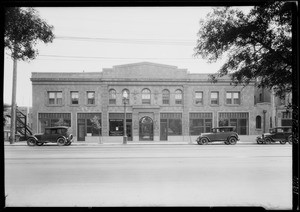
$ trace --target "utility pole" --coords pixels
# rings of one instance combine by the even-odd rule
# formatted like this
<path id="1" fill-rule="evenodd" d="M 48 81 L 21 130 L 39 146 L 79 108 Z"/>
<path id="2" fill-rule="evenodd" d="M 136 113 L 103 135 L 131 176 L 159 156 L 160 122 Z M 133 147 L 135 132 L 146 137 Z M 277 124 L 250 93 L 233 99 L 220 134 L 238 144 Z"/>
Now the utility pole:
<path id="1" fill-rule="evenodd" d="M 17 60 L 14 56 L 13 63 L 13 75 L 12 92 L 12 96 L 11 113 L 11 119 L 10 140 L 10 144 L 13 144 L 15 142 L 16 126 L 16 95 L 17 77 Z"/>

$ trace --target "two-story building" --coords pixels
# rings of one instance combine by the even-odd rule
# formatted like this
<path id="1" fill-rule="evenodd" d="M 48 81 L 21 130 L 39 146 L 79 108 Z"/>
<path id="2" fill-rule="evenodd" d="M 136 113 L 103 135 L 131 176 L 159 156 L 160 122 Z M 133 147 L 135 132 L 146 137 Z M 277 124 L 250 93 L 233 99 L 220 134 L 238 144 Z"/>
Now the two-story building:
<path id="1" fill-rule="evenodd" d="M 77 141 L 94 141 L 101 135 L 104 142 L 121 141 L 123 136 L 124 110 L 126 110 L 126 125 L 128 141 L 190 141 L 202 132 L 209 132 L 212 127 L 223 126 L 235 126 L 237 132 L 241 135 L 256 135 L 262 133 L 262 124 L 256 123 L 265 121 L 265 131 L 270 127 L 270 118 L 272 114 L 269 106 L 255 104 L 256 100 L 255 82 L 251 82 L 248 86 L 233 86 L 229 77 L 221 77 L 217 83 L 211 83 L 208 74 L 191 74 L 185 69 L 180 69 L 174 66 L 145 62 L 122 65 L 106 68 L 101 72 L 55 73 L 32 73 L 32 92 L 33 96 L 32 113 L 33 122 L 32 127 L 34 132 L 43 132 L 45 127 L 49 126 L 62 125 L 70 126 Z M 96 129 L 91 121 L 96 115 L 101 126 L 100 130 Z M 128 93 L 128 100 L 125 107 L 123 99 L 124 90 Z"/>

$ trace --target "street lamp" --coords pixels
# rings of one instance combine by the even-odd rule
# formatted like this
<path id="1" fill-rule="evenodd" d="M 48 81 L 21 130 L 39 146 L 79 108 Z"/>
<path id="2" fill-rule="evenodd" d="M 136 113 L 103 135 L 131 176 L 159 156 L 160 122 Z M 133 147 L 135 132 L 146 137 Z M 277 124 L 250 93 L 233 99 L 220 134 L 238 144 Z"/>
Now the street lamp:
<path id="1" fill-rule="evenodd" d="M 126 105 L 128 98 L 128 91 L 126 90 L 123 91 L 123 95 L 124 111 L 124 120 L 123 127 L 124 131 L 123 138 L 123 144 L 127 144 L 127 134 L 126 119 Z"/>

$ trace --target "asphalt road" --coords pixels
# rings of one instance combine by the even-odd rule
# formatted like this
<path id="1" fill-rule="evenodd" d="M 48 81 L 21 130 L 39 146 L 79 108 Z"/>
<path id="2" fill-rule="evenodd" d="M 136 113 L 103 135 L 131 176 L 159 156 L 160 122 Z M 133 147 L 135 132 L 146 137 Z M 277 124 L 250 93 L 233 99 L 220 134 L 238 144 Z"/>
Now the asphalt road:
<path id="1" fill-rule="evenodd" d="M 65 146 L 61 147 L 52 145 L 39 147 L 17 146 L 5 146 L 5 183 L 6 207 L 25 206 L 80 206 L 87 207 L 110 206 L 259 206 L 269 209 L 292 209 L 292 145 L 204 145 L 187 145 L 109 145 L 87 146 Z"/>

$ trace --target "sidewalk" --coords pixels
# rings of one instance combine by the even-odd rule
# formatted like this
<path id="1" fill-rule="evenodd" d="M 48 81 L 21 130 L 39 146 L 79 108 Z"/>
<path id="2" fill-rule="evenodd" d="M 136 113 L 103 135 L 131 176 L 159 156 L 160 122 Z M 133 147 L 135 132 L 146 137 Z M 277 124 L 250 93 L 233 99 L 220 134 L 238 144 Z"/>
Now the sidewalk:
<path id="1" fill-rule="evenodd" d="M 189 142 L 187 141 L 129 141 L 128 140 L 127 145 L 190 145 L 197 144 L 196 141 Z M 97 142 L 83 142 L 75 141 L 70 145 L 75 146 L 92 146 L 111 145 L 123 145 L 123 143 L 121 142 L 104 142 L 101 144 Z M 257 135 L 242 135 L 241 134 L 240 139 L 237 143 L 237 145 L 244 144 L 256 144 L 256 139 Z M 13 143 L 15 144 L 10 144 L 10 142 L 6 141 L 4 143 L 5 146 L 27 146 L 27 142 L 25 141 L 21 141 Z M 55 143 L 48 143 L 51 145 L 55 145 Z M 221 142 L 215 142 L 218 143 L 223 143 Z"/>

